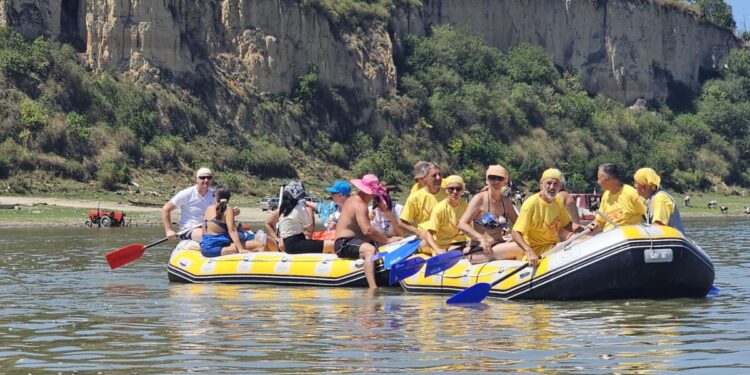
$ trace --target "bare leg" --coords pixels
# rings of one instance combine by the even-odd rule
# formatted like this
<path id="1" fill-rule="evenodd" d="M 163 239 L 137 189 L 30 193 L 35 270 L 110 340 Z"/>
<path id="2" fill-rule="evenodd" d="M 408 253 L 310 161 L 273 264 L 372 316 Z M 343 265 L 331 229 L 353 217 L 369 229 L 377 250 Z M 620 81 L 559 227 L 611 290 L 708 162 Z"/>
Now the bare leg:
<path id="1" fill-rule="evenodd" d="M 271 240 L 267 240 L 265 246 L 265 251 L 277 252 L 282 250 L 280 250 L 276 241 Z"/>
<path id="2" fill-rule="evenodd" d="M 265 244 L 261 243 L 260 241 L 254 240 L 247 240 L 249 241 L 245 241 L 243 245 L 246 250 L 257 252 L 258 251 L 263 251 Z"/>
<path id="3" fill-rule="evenodd" d="M 323 249 L 323 253 L 330 254 L 331 254 L 335 253 L 334 248 L 334 241 L 329 240 L 325 240 L 324 243 Z"/>
<path id="4" fill-rule="evenodd" d="M 202 228 L 196 228 L 192 230 L 191 235 L 191 239 L 195 241 L 200 242 L 202 238 L 203 230 Z"/>
<path id="5" fill-rule="evenodd" d="M 235 244 L 232 244 L 223 248 L 222 247 L 221 256 L 230 254 L 239 253 L 234 245 Z"/>
<path id="6" fill-rule="evenodd" d="M 376 251 L 375 247 L 368 243 L 364 243 L 366 244 L 361 245 L 359 249 L 360 258 L 364 259 L 364 271 L 368 284 L 369 288 L 373 289 L 377 288 L 377 286 L 374 274 L 374 265 L 371 260 L 374 255 Z"/>
<path id="7" fill-rule="evenodd" d="M 514 242 L 505 242 L 503 243 L 495 244 L 492 248 L 493 253 L 491 257 L 488 257 L 484 254 L 480 252 L 471 255 L 470 261 L 472 264 L 488 262 L 494 260 L 505 260 L 507 259 L 522 260 L 524 256 L 524 251 Z"/>

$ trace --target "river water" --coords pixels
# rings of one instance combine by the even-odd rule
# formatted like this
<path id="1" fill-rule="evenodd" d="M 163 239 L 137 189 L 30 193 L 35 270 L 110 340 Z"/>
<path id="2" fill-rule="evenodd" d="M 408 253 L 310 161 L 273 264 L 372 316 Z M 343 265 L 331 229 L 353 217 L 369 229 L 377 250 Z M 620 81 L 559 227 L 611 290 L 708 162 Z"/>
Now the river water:
<path id="1" fill-rule="evenodd" d="M 717 270 L 718 296 L 706 299 L 624 300 L 585 302 L 508 302 L 489 299 L 474 308 L 445 305 L 445 296 L 403 294 L 399 289 L 381 289 L 373 295 L 361 289 L 298 288 L 252 285 L 202 285 L 168 283 L 165 264 L 173 243 L 150 248 L 139 260 L 111 272 L 103 254 L 125 245 L 159 239 L 164 233 L 155 228 L 80 229 L 76 228 L 0 229 L 0 303 L 0 373 L 76 372 L 112 374 L 186 373 L 407 372 L 486 372 L 619 374 L 687 372 L 713 374 L 750 373 L 749 272 L 750 263 L 748 218 L 687 219 L 686 230 L 711 256 Z"/>

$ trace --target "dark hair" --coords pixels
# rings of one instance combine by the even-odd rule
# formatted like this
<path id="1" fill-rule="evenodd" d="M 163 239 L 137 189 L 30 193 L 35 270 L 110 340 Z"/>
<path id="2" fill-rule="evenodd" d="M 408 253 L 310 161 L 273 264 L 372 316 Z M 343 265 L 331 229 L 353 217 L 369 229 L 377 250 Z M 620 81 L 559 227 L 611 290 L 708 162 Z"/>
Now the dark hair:
<path id="1" fill-rule="evenodd" d="M 386 194 L 382 195 L 382 200 L 383 199 L 385 199 L 386 204 L 389 210 L 393 210 L 393 204 L 389 194 L 387 190 L 386 189 Z M 381 198 L 381 195 L 377 194 L 373 196 L 372 208 L 375 209 L 379 207 L 379 203 Z"/>
<path id="2" fill-rule="evenodd" d="M 228 187 L 222 185 L 218 185 L 214 191 L 214 196 L 217 203 L 216 211 L 216 215 L 215 219 L 220 220 L 223 216 L 226 211 L 227 207 L 227 203 L 231 197 L 231 192 Z"/>
<path id="3" fill-rule="evenodd" d="M 280 203 L 279 208 L 280 216 L 287 216 L 294 208 L 298 203 L 299 199 L 293 197 L 291 193 L 285 190 L 282 195 L 282 200 Z"/>
<path id="4" fill-rule="evenodd" d="M 622 177 L 621 172 L 617 164 L 611 163 L 603 163 L 605 164 L 601 164 L 598 168 L 605 174 L 609 177 L 621 181 Z"/>

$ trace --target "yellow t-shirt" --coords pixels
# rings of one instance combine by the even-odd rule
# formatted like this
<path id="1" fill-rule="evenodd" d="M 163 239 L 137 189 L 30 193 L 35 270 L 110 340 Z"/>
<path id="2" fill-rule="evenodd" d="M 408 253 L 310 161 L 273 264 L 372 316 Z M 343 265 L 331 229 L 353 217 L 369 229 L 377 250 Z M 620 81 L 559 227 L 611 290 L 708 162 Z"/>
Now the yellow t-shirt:
<path id="1" fill-rule="evenodd" d="M 435 241 L 440 248 L 445 249 L 451 244 L 469 240 L 459 229 L 457 225 L 459 220 L 466 210 L 467 204 L 462 200 L 458 200 L 458 204 L 455 208 L 449 204 L 446 198 L 437 204 L 432 210 L 430 218 L 424 225 L 424 229 L 431 231 L 434 235 Z"/>
<path id="2" fill-rule="evenodd" d="M 630 185 L 624 184 L 618 193 L 612 193 L 606 190 L 603 195 L 600 210 L 609 217 L 612 221 L 618 225 L 629 225 L 638 224 L 643 222 L 643 216 L 648 211 L 642 199 L 638 194 L 636 189 Z M 602 230 L 607 231 L 615 228 L 603 218 L 597 214 L 596 220 L 605 224 Z"/>
<path id="3" fill-rule="evenodd" d="M 542 199 L 539 193 L 537 193 L 528 198 L 522 205 L 517 221 L 513 224 L 513 230 L 522 234 L 524 239 L 529 246 L 539 255 L 546 251 L 560 241 L 559 236 L 559 230 L 568 225 L 571 221 L 570 216 L 561 197 L 558 194 L 552 202 L 547 202 Z"/>
<path id="4" fill-rule="evenodd" d="M 660 222 L 664 225 L 669 225 L 669 220 L 671 216 L 674 212 L 674 204 L 672 200 L 667 193 L 660 193 L 658 192 L 651 197 L 652 203 L 653 215 L 652 222 Z"/>
<path id="5" fill-rule="evenodd" d="M 405 203 L 399 218 L 409 223 L 415 224 L 418 229 L 424 229 L 423 224 L 429 220 L 432 210 L 437 204 L 439 202 L 446 198 L 445 190 L 441 189 L 435 194 L 431 194 L 426 187 L 414 193 L 410 194 Z"/>
<path id="6" fill-rule="evenodd" d="M 410 195 L 413 194 L 422 188 L 422 186 L 418 183 L 420 182 L 415 182 L 410 191 Z"/>

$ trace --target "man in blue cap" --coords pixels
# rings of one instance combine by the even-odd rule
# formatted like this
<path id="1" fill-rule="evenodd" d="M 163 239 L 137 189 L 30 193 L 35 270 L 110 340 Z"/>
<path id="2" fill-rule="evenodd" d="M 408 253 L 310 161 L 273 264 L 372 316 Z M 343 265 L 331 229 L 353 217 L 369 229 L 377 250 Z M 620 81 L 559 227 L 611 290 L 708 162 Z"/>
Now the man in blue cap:
<path id="1" fill-rule="evenodd" d="M 326 230 L 335 230 L 341 208 L 346 200 L 348 199 L 351 193 L 351 187 L 348 182 L 341 180 L 337 180 L 330 186 L 325 188 L 326 191 L 330 192 L 332 201 L 318 203 L 310 202 L 305 203 L 310 207 L 312 207 L 319 216 L 322 222 L 324 222 Z"/>

